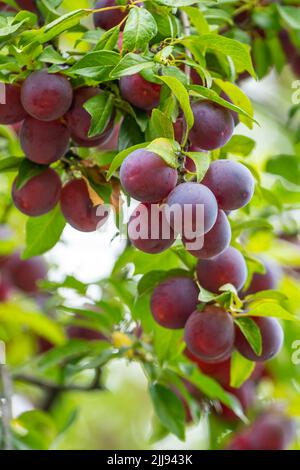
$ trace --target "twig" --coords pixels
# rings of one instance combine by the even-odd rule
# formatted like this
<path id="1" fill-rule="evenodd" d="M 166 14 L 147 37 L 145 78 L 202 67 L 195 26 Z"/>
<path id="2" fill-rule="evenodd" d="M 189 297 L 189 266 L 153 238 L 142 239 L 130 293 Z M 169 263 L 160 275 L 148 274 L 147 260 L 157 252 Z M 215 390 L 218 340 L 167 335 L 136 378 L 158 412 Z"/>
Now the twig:
<path id="1" fill-rule="evenodd" d="M 0 410 L 1 420 L 3 432 L 3 450 L 12 450 L 13 448 L 12 437 L 10 425 L 11 425 L 12 413 L 12 405 L 11 401 L 12 393 L 12 386 L 10 374 L 7 366 L 5 362 L 5 346 L 3 342 L 0 342 L 0 380 L 2 387 L 2 391 L 0 399 Z"/>
<path id="2" fill-rule="evenodd" d="M 43 379 L 36 377 L 24 374 L 18 374 L 13 377 L 14 380 L 27 383 L 41 388 L 47 391 L 56 391 L 60 392 L 71 391 L 82 391 L 99 390 L 103 389 L 102 385 L 99 383 L 100 375 L 100 370 L 96 369 L 95 372 L 95 376 L 92 381 L 88 386 L 82 386 L 74 384 L 60 384 Z"/>
<path id="3" fill-rule="evenodd" d="M 190 36 L 190 23 L 188 17 L 188 16 L 185 12 L 181 11 L 180 14 L 181 19 L 183 26 L 185 36 Z M 190 77 L 191 69 L 189 65 L 185 64 L 184 68 L 185 70 L 185 75 L 186 73 L 188 80 L 188 84 L 190 81 Z M 185 47 L 185 50 L 187 57 L 192 58 L 192 55 L 190 51 Z"/>

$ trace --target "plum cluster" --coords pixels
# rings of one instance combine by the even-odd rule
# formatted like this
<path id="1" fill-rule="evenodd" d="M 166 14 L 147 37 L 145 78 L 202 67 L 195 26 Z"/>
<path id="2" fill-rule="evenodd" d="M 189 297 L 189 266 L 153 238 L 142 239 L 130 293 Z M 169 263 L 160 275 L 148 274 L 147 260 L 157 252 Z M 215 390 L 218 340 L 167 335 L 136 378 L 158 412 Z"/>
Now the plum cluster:
<path id="1" fill-rule="evenodd" d="M 12 190 L 12 197 L 15 205 L 21 212 L 32 217 L 43 215 L 52 210 L 60 200 L 63 214 L 68 222 L 78 230 L 86 231 L 94 231 L 100 219 L 96 217 L 97 206 L 91 200 L 88 184 L 83 178 L 70 180 L 62 189 L 60 176 L 50 165 L 57 162 L 69 151 L 70 139 L 77 145 L 84 147 L 95 147 L 106 141 L 112 135 L 113 129 L 114 117 L 113 113 L 104 131 L 99 135 L 92 137 L 88 136 L 91 123 L 91 115 L 83 108 L 87 100 L 102 93 L 99 88 L 91 87 L 82 87 L 74 91 L 68 79 L 58 74 L 49 74 L 45 69 L 30 74 L 21 86 L 17 84 L 6 84 L 5 88 L 6 96 L 6 103 L 0 105 L 0 123 L 10 125 L 21 122 L 20 133 L 20 143 L 26 157 L 34 166 L 36 170 L 31 177 L 20 182 L 19 176 L 15 179 Z"/>

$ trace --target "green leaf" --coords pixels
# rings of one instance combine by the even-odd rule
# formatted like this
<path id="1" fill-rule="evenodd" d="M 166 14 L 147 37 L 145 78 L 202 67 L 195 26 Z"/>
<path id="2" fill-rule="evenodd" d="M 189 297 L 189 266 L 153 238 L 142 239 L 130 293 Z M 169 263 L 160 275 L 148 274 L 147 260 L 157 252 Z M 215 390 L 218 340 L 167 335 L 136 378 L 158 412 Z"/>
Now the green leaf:
<path id="1" fill-rule="evenodd" d="M 280 176 L 284 178 L 288 181 L 294 184 L 299 184 L 300 178 L 300 158 L 296 155 L 291 155 L 281 154 L 273 157 L 268 160 L 266 164 L 266 171 L 269 173 Z"/>
<path id="2" fill-rule="evenodd" d="M 209 25 L 206 20 L 204 14 L 200 9 L 193 7 L 187 6 L 187 7 L 180 8 L 188 15 L 191 22 L 194 26 L 199 34 L 209 33 L 210 30 Z"/>
<path id="3" fill-rule="evenodd" d="M 235 323 L 236 323 L 247 340 L 252 348 L 256 355 L 260 356 L 262 352 L 262 339 L 260 330 L 258 326 L 255 321 L 250 318 L 244 318 L 240 317 L 240 318 L 235 319 Z"/>
<path id="4" fill-rule="evenodd" d="M 189 130 L 193 127 L 194 121 L 194 116 L 191 108 L 189 95 L 187 90 L 183 84 L 175 77 L 167 76 L 159 76 L 160 80 L 164 82 L 170 89 L 175 96 L 178 101 L 183 112 L 185 116 L 186 124 L 187 125 L 186 134 L 183 142 L 183 146 L 185 144 L 187 139 Z"/>
<path id="5" fill-rule="evenodd" d="M 18 303 L 7 302 L 4 304 L 0 304 L 0 320 L 4 322 L 13 323 L 27 327 L 38 335 L 45 338 L 54 344 L 62 344 L 66 340 L 62 330 L 55 321 L 37 311 L 23 308 Z"/>
<path id="6" fill-rule="evenodd" d="M 248 360 L 237 351 L 233 351 L 231 356 L 230 379 L 230 386 L 236 388 L 240 388 L 246 380 L 248 380 L 255 368 L 255 362 Z"/>
<path id="7" fill-rule="evenodd" d="M 150 384 L 149 391 L 150 395 L 156 413 L 163 426 L 180 439 L 184 441 L 185 435 L 185 412 L 181 400 L 170 390 L 164 386 L 158 383 Z"/>
<path id="8" fill-rule="evenodd" d="M 248 137 L 243 135 L 236 134 L 234 135 L 233 135 L 229 142 L 222 147 L 221 152 L 222 154 L 226 154 L 229 153 L 234 155 L 239 156 L 245 157 L 251 154 L 256 145 L 256 142 L 252 139 Z"/>
<path id="9" fill-rule="evenodd" d="M 149 11 L 143 8 L 136 7 L 131 9 L 127 20 L 125 26 L 122 39 L 122 48 L 126 51 L 132 52 L 133 51 L 141 50 L 143 51 L 149 43 L 152 38 L 156 36 L 157 32 L 157 26 L 155 20 Z"/>
<path id="10" fill-rule="evenodd" d="M 148 144 L 148 142 L 144 143 L 143 143 L 135 145 L 126 149 L 125 149 L 117 154 L 114 159 L 110 166 L 109 170 L 107 174 L 107 181 L 109 181 L 113 174 L 121 165 L 127 156 L 134 151 L 138 149 L 146 147 Z"/>
<path id="11" fill-rule="evenodd" d="M 70 29 L 77 25 L 82 19 L 92 13 L 92 10 L 78 9 L 61 16 L 39 30 L 35 36 L 35 40 L 42 44 L 49 42 L 58 36 L 65 31 Z"/>
<path id="12" fill-rule="evenodd" d="M 130 115 L 126 115 L 123 120 L 120 129 L 118 140 L 118 147 L 120 151 L 124 150 L 128 148 L 141 143 L 145 141 L 144 135 L 141 131 L 135 119 Z"/>
<path id="13" fill-rule="evenodd" d="M 215 83 L 219 86 L 232 102 L 235 105 L 244 111 L 245 114 L 240 114 L 240 119 L 247 127 L 252 128 L 252 124 L 254 119 L 254 112 L 252 104 L 250 100 L 246 94 L 236 85 L 230 82 L 219 79 L 215 79 Z"/>
<path id="14" fill-rule="evenodd" d="M 174 140 L 174 129 L 172 121 L 167 115 L 158 109 L 153 109 L 152 112 L 147 131 L 147 140 L 153 140 L 157 138 L 163 137 Z"/>
<path id="15" fill-rule="evenodd" d="M 93 137 L 101 134 L 106 128 L 111 117 L 113 109 L 113 103 L 114 99 L 111 93 L 104 92 L 93 97 L 84 103 L 83 107 L 91 116 L 91 123 L 88 135 L 89 137 Z"/>
<path id="16" fill-rule="evenodd" d="M 248 112 L 240 107 L 234 104 L 229 102 L 218 95 L 214 90 L 204 87 L 200 85 L 190 85 L 189 87 L 191 96 L 195 96 L 204 97 L 220 105 L 248 118 L 248 123 L 253 120 L 254 120 Z"/>
<path id="17" fill-rule="evenodd" d="M 46 166 L 36 164 L 32 162 L 27 159 L 23 159 L 19 167 L 19 170 L 18 175 L 16 181 L 16 189 L 19 190 L 23 188 L 29 180 L 36 176 L 37 176 L 44 172 L 47 168 Z"/>
<path id="18" fill-rule="evenodd" d="M 46 47 L 38 58 L 40 61 L 53 64 L 63 64 L 67 61 L 66 60 L 60 53 L 55 50 L 53 46 L 50 45 Z"/>
<path id="19" fill-rule="evenodd" d="M 55 422 L 50 415 L 43 411 L 35 409 L 35 410 L 26 411 L 12 421 L 12 428 L 21 442 L 30 448 L 36 450 L 48 450 L 54 440 L 57 436 L 58 432 Z"/>
<path id="20" fill-rule="evenodd" d="M 196 167 L 197 182 L 201 182 L 204 177 L 209 167 L 210 161 L 210 155 L 206 152 L 185 152 L 185 155 L 192 159 Z"/>
<path id="21" fill-rule="evenodd" d="M 278 301 L 280 303 L 284 302 L 288 300 L 288 296 L 282 292 L 281 291 L 271 290 L 263 290 L 246 296 L 245 299 L 246 302 L 250 302 L 260 300 L 266 300 L 270 299 Z"/>
<path id="22" fill-rule="evenodd" d="M 103 50 L 113 50 L 116 45 L 118 41 L 120 32 L 120 28 L 116 25 L 115 27 L 104 32 L 104 33 L 100 38 L 96 44 L 94 48 L 94 51 Z"/>
<path id="23" fill-rule="evenodd" d="M 300 13 L 299 6 L 285 6 L 277 5 L 278 10 L 280 15 L 282 18 L 287 24 L 289 26 L 293 29 L 298 30 L 300 29 Z"/>
<path id="24" fill-rule="evenodd" d="M 235 66 L 237 73 L 240 73 L 244 71 L 248 71 L 255 78 L 255 72 L 253 68 L 250 52 L 250 48 L 249 46 L 238 41 L 218 34 L 209 33 L 198 36 L 191 36 L 181 41 L 186 46 L 194 45 L 205 53 L 208 51 L 215 52 L 218 54 L 223 54 L 231 58 Z"/>
<path id="25" fill-rule="evenodd" d="M 142 56 L 138 54 L 128 53 L 123 57 L 115 68 L 111 71 L 110 76 L 111 79 L 116 79 L 120 78 L 124 76 L 132 75 L 137 73 L 144 69 L 153 67 L 156 64 L 150 59 Z"/>
<path id="26" fill-rule="evenodd" d="M 262 301 L 250 303 L 247 310 L 247 316 L 270 317 L 274 317 L 279 318 L 283 320 L 294 321 L 300 321 L 300 318 L 295 316 L 289 312 L 281 306 L 275 301 L 269 300 L 262 300 Z"/>
<path id="27" fill-rule="evenodd" d="M 99 82 L 102 82 L 110 79 L 110 74 L 111 72 L 119 62 L 120 58 L 119 54 L 115 52 L 106 50 L 101 50 L 87 54 L 81 59 L 72 67 L 66 72 L 69 75 L 77 75 L 93 79 Z"/>
<path id="28" fill-rule="evenodd" d="M 53 210 L 46 214 L 39 217 L 29 218 L 26 225 L 26 247 L 22 255 L 22 259 L 27 259 L 44 253 L 50 250 L 59 241 L 66 224 L 65 220 L 61 212 L 59 204 Z"/>
<path id="29" fill-rule="evenodd" d="M 158 138 L 151 142 L 146 148 L 147 151 L 156 153 L 158 155 L 167 163 L 167 165 L 173 168 L 178 168 L 178 159 L 176 153 L 180 150 L 180 146 L 176 141 L 164 138 Z"/>
<path id="30" fill-rule="evenodd" d="M 0 162 L 0 173 L 8 172 L 13 171 L 17 171 L 19 168 L 23 160 L 22 158 L 14 157 L 6 157 L 8 158 L 1 159 Z"/>

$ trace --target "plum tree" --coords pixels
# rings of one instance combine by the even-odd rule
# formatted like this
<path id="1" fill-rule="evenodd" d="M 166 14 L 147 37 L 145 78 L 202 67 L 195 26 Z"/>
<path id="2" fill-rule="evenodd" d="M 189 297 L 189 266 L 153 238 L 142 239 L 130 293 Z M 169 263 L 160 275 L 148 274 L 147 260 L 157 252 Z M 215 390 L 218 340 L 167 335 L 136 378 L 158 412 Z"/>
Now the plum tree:
<path id="1" fill-rule="evenodd" d="M 0 124 L 13 124 L 18 122 L 22 120 L 26 117 L 26 112 L 23 107 L 21 101 L 21 86 L 15 85 L 5 84 L 5 103 L 0 103 Z"/>
<path id="2" fill-rule="evenodd" d="M 255 272 L 252 277 L 251 283 L 250 284 L 244 295 L 245 296 L 256 293 L 261 291 L 268 290 L 276 289 L 281 276 L 280 268 L 274 263 L 268 261 L 264 261 L 265 273 L 259 273 Z"/>
<path id="3" fill-rule="evenodd" d="M 45 279 L 47 275 L 47 267 L 44 261 L 41 257 L 37 257 L 31 258 L 27 260 L 21 260 L 20 255 L 16 254 L 12 263 L 10 267 L 10 273 L 12 281 L 15 287 L 24 292 L 30 294 L 36 294 L 38 291 L 38 282 Z"/>
<path id="4" fill-rule="evenodd" d="M 240 163 L 229 160 L 220 160 L 212 162 L 202 182 L 205 185 L 211 189 L 215 196 L 221 209 L 228 211 L 238 209 L 245 206 L 251 199 L 253 195 L 255 186 L 254 179 L 250 171 L 245 166 Z"/>
<path id="5" fill-rule="evenodd" d="M 192 182 L 186 182 L 178 185 L 169 195 L 166 202 L 170 210 L 170 215 L 169 220 L 172 227 L 176 233 L 179 233 L 187 238 L 199 237 L 211 230 L 216 221 L 218 213 L 218 208 L 216 200 L 212 192 L 204 185 Z"/>
<path id="6" fill-rule="evenodd" d="M 105 30 L 108 30 L 116 26 L 123 21 L 128 13 L 120 8 L 116 9 L 113 9 L 94 13 L 93 18 L 95 27 L 101 28 Z M 114 0 L 99 0 L 95 5 L 95 9 L 114 7 L 119 4 Z"/>
<path id="7" fill-rule="evenodd" d="M 52 168 L 47 168 L 41 173 L 33 177 L 20 188 L 18 190 L 18 176 L 14 181 L 12 189 L 12 198 L 15 205 L 22 213 L 33 217 L 42 215 L 53 209 L 59 201 L 61 190 L 61 181 L 57 173 Z"/>
<path id="8" fill-rule="evenodd" d="M 257 418 L 253 424 L 246 428 L 236 435 L 227 448 L 233 450 L 283 450 L 287 449 L 294 439 L 296 432 L 295 422 L 286 416 L 281 412 L 275 410 L 271 410 L 265 412 Z"/>
<path id="9" fill-rule="evenodd" d="M 105 209 L 99 213 L 99 205 L 95 206 L 91 198 L 87 184 L 87 182 L 82 178 L 69 181 L 62 189 L 60 202 L 61 204 L 61 209 L 66 220 L 73 228 L 83 232 L 92 232 L 96 230 L 98 226 L 103 225 L 107 219 L 108 215 L 108 211 Z"/>
<path id="10" fill-rule="evenodd" d="M 197 275 L 199 282 L 204 289 L 212 292 L 217 293 L 222 286 L 226 284 L 232 284 L 238 291 L 242 288 L 246 281 L 247 275 L 247 268 L 243 255 L 235 248 L 229 247 L 222 253 L 214 258 L 206 260 L 200 260 L 197 265 Z"/>
<path id="11" fill-rule="evenodd" d="M 134 106 L 140 109 L 144 110 L 149 111 L 158 106 L 160 98 L 161 85 L 147 81 L 139 74 L 133 74 L 135 75 L 125 76 L 120 79 L 120 90 L 123 97 L 125 99 Z"/>
<path id="12" fill-rule="evenodd" d="M 165 219 L 163 211 L 160 210 L 158 205 L 145 203 L 143 204 L 139 204 L 132 214 L 128 223 L 128 236 L 133 246 L 134 246 L 141 251 L 151 254 L 156 254 L 166 250 L 174 243 L 175 239 L 173 231 Z"/>
<path id="13" fill-rule="evenodd" d="M 192 245 L 193 240 L 188 240 L 184 238 L 183 241 L 188 251 L 194 256 L 200 259 L 209 259 L 214 257 L 220 254 L 228 248 L 231 240 L 231 229 L 230 224 L 226 215 L 223 210 L 219 210 L 217 218 L 215 223 L 211 230 L 204 235 L 202 248 L 198 249 L 194 249 Z"/>
<path id="14" fill-rule="evenodd" d="M 264 362 L 276 356 L 282 347 L 283 339 L 283 331 L 281 326 L 275 318 L 267 317 L 252 317 L 253 320 L 259 328 L 262 340 L 262 351 L 261 355 L 257 355 L 240 329 L 236 326 L 236 337 L 235 344 L 236 348 L 243 356 L 252 361 L 257 362 Z"/>
<path id="15" fill-rule="evenodd" d="M 164 162 L 162 158 L 155 153 L 151 152 L 146 149 L 138 149 L 128 155 L 123 162 L 120 169 L 120 177 L 121 183 L 124 189 L 130 196 L 139 201 L 144 202 L 158 202 L 164 199 L 172 190 L 176 186 L 177 180 L 177 173 L 176 169 L 170 167 Z"/>
<path id="16" fill-rule="evenodd" d="M 151 297 L 151 311 L 155 321 L 165 328 L 175 329 L 179 329 L 184 327 L 189 316 L 195 311 L 198 301 L 199 290 L 195 282 L 190 277 L 178 276 L 167 279 L 156 286 Z"/>
<path id="17" fill-rule="evenodd" d="M 100 134 L 90 138 L 88 135 L 91 123 L 91 115 L 84 109 L 83 105 L 90 99 L 102 93 L 99 88 L 91 87 L 81 87 L 75 91 L 72 105 L 65 117 L 73 140 L 80 145 L 86 147 L 93 147 L 99 145 L 109 138 L 113 131 L 114 115 L 113 112 L 104 131 Z"/>
<path id="18" fill-rule="evenodd" d="M 235 334 L 233 318 L 228 312 L 217 306 L 207 305 L 202 312 L 195 311 L 188 319 L 185 326 L 184 337 L 187 347 L 191 352 L 205 362 L 222 362 L 230 357 L 234 344 L 234 340 Z"/>
<path id="19" fill-rule="evenodd" d="M 58 120 L 48 122 L 40 121 L 29 116 L 23 122 L 20 133 L 20 140 L 23 151 L 29 160 L 39 164 L 50 164 L 61 158 L 67 152 L 69 145 L 70 133 L 65 124 Z"/>
<path id="20" fill-rule="evenodd" d="M 73 89 L 68 79 L 61 75 L 57 74 L 51 74 L 44 70 L 40 70 L 32 73 L 27 77 L 21 88 L 21 101 L 24 108 L 28 114 L 37 119 L 43 121 L 52 121 L 60 118 L 67 112 L 71 105 L 73 96 Z"/>
<path id="21" fill-rule="evenodd" d="M 221 147 L 226 144 L 233 134 L 234 126 L 233 118 L 229 110 L 209 101 L 204 100 L 192 104 L 192 108 L 195 120 L 194 125 L 189 134 L 189 138 L 191 143 L 204 150 L 213 150 Z"/>

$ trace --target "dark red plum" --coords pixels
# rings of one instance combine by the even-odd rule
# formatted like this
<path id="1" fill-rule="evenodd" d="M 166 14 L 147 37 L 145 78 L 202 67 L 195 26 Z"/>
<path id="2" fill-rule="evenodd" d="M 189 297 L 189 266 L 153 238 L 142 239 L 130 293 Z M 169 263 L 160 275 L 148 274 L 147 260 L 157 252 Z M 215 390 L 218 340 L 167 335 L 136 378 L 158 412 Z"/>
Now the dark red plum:
<path id="1" fill-rule="evenodd" d="M 28 116 L 23 123 L 20 134 L 20 141 L 23 150 L 28 159 L 36 163 L 48 165 L 60 159 L 67 152 L 69 145 L 70 133 L 65 124 L 58 120 L 47 122 L 38 120 Z"/>
<path id="2" fill-rule="evenodd" d="M 238 388 L 234 388 L 229 386 L 225 387 L 226 391 L 235 396 L 239 401 L 242 407 L 244 413 L 247 413 L 253 405 L 255 401 L 256 396 L 255 383 L 251 380 L 247 380 L 242 386 Z M 237 416 L 231 409 L 224 405 L 222 405 L 222 410 L 221 414 L 222 418 L 228 421 L 236 421 L 240 419 Z"/>
<path id="3" fill-rule="evenodd" d="M 128 235 L 132 245 L 141 251 L 150 254 L 155 254 L 163 252 L 170 247 L 174 243 L 175 239 L 173 230 L 170 227 L 165 219 L 163 211 L 155 204 L 139 204 L 132 214 L 128 223 Z"/>
<path id="4" fill-rule="evenodd" d="M 234 122 L 230 111 L 212 102 L 204 100 L 206 101 L 199 101 L 192 104 L 192 108 L 194 116 L 194 125 L 189 134 L 189 138 L 191 143 L 204 150 L 213 150 L 224 146 L 232 136 L 234 129 Z"/>
<path id="5" fill-rule="evenodd" d="M 93 18 L 95 27 L 101 28 L 105 30 L 108 30 L 118 25 L 125 18 L 129 11 L 122 10 L 120 7 L 119 9 L 113 9 L 100 12 L 94 13 Z M 107 8 L 117 6 L 116 0 L 99 0 L 95 5 L 94 9 Z"/>
<path id="6" fill-rule="evenodd" d="M 17 189 L 17 178 L 15 179 L 12 190 L 12 198 L 15 205 L 22 213 L 33 217 L 42 215 L 52 210 L 56 205 L 60 199 L 61 187 L 61 182 L 57 173 L 49 167 L 41 173 L 35 176 L 25 183 L 26 184 L 20 188 L 22 189 Z"/>
<path id="7" fill-rule="evenodd" d="M 30 11 L 30 12 L 34 13 L 38 13 L 38 9 L 35 0 L 16 0 L 16 2 L 19 6 L 21 9 Z"/>
<path id="8" fill-rule="evenodd" d="M 187 347 L 191 352 L 205 362 L 221 362 L 227 359 L 233 348 L 235 334 L 233 318 L 228 312 L 219 307 L 207 305 L 202 312 L 195 311 L 188 319 L 185 326 L 184 337 Z"/>
<path id="9" fill-rule="evenodd" d="M 34 118 L 43 121 L 52 121 L 60 118 L 67 112 L 71 105 L 73 96 L 73 89 L 68 79 L 61 75 L 55 74 L 50 74 L 44 70 L 31 73 L 26 79 L 21 88 L 21 101 L 25 110 Z"/>
<path id="10" fill-rule="evenodd" d="M 190 277 L 172 277 L 157 285 L 154 290 L 151 299 L 151 310 L 155 321 L 165 328 L 176 329 L 184 328 L 186 322 L 189 317 L 195 310 L 198 303 L 199 290 L 196 283 Z"/>
<path id="11" fill-rule="evenodd" d="M 212 192 L 205 186 L 201 184 L 190 182 L 186 182 L 178 185 L 169 195 L 166 202 L 169 210 L 170 210 L 170 216 L 168 219 L 175 233 L 179 233 L 187 238 L 192 239 L 194 236 L 199 237 L 211 230 L 216 221 L 218 213 L 218 208 L 216 200 Z"/>
<path id="12" fill-rule="evenodd" d="M 254 179 L 249 169 L 240 163 L 229 160 L 219 160 L 212 162 L 202 182 L 205 185 L 211 189 L 215 196 L 221 209 L 228 211 L 238 209 L 247 205 L 253 196 L 255 184 Z"/>
<path id="13" fill-rule="evenodd" d="M 230 357 L 226 359 L 221 362 L 211 363 L 206 362 L 202 360 L 187 349 L 185 349 L 185 355 L 194 363 L 195 363 L 203 374 L 207 375 L 216 380 L 223 386 L 229 386 L 230 382 L 230 366 L 231 362 Z M 229 352 L 229 357 L 231 354 Z"/>
<path id="14" fill-rule="evenodd" d="M 107 219 L 108 215 L 108 210 L 103 207 L 103 211 L 100 211 L 100 215 L 97 215 L 97 210 L 100 206 L 95 206 L 91 199 L 86 181 L 82 178 L 72 180 L 63 187 L 61 194 L 61 200 L 60 200 L 62 212 L 67 222 L 74 228 L 83 232 L 92 232 L 96 230 L 98 225 L 99 226 L 103 225 Z"/>
<path id="15" fill-rule="evenodd" d="M 274 411 L 271 410 L 260 415 L 253 424 L 247 427 L 235 436 L 227 448 L 230 450 L 285 450 L 289 447 L 296 436 L 296 429 L 295 422 L 280 412 Z"/>
<path id="16" fill-rule="evenodd" d="M 13 283 L 15 287 L 24 292 L 30 294 L 34 294 L 38 292 L 38 282 L 45 279 L 47 275 L 47 267 L 44 261 L 41 257 L 37 257 L 31 258 L 27 260 L 21 260 L 17 254 L 17 258 L 13 264 L 11 268 L 11 278 Z"/>
<path id="17" fill-rule="evenodd" d="M 27 114 L 22 105 L 21 100 L 21 87 L 17 85 L 5 84 L 5 95 L 3 98 L 5 99 L 5 103 L 0 103 L 0 124 L 5 124 L 5 125 L 18 123 L 25 118 Z"/>
<path id="18" fill-rule="evenodd" d="M 177 173 L 176 169 L 170 167 L 165 163 L 163 159 L 156 154 L 145 149 L 138 149 L 128 155 L 123 162 L 120 169 L 120 177 L 121 183 L 124 189 L 130 196 L 139 201 L 144 202 L 158 202 L 164 199 L 172 190 L 176 186 L 177 180 Z"/>
<path id="19" fill-rule="evenodd" d="M 230 224 L 226 215 L 223 210 L 219 210 L 218 213 L 217 219 L 214 225 L 211 230 L 204 235 L 203 244 L 202 248 L 198 249 L 195 249 L 191 246 L 193 245 L 193 241 L 185 239 L 183 241 L 188 251 L 194 256 L 200 259 L 209 259 L 214 257 L 220 254 L 228 248 L 230 244 L 231 238 L 231 229 Z"/>
<path id="20" fill-rule="evenodd" d="M 257 272 L 253 274 L 251 282 L 247 290 L 244 294 L 244 296 L 257 293 L 258 292 L 266 290 L 272 290 L 277 288 L 281 276 L 281 272 L 279 266 L 272 262 L 268 261 L 264 261 L 265 273 L 257 273 Z"/>
<path id="21" fill-rule="evenodd" d="M 100 332 L 94 329 L 89 328 L 81 326 L 74 325 L 67 327 L 67 334 L 70 339 L 80 339 L 90 341 L 102 340 L 106 337 Z"/>
<path id="22" fill-rule="evenodd" d="M 88 137 L 88 135 L 91 123 L 91 115 L 84 109 L 83 105 L 90 99 L 102 93 L 102 92 L 99 88 L 91 87 L 82 87 L 75 91 L 72 105 L 65 117 L 73 140 L 78 144 L 85 147 L 93 147 L 99 145 L 109 138 L 113 131 L 114 115 L 114 111 L 104 131 L 99 135 L 92 137 Z"/>
<path id="23" fill-rule="evenodd" d="M 262 340 L 262 353 L 260 356 L 255 353 L 248 341 L 239 328 L 236 326 L 236 339 L 235 344 L 236 348 L 243 356 L 252 361 L 257 362 L 264 362 L 271 359 L 278 354 L 282 346 L 284 336 L 282 328 L 277 319 L 269 317 L 252 317 L 252 318 L 260 329 Z"/>
<path id="24" fill-rule="evenodd" d="M 239 291 L 245 283 L 247 278 L 247 267 L 243 256 L 238 250 L 232 247 L 229 247 L 222 253 L 216 257 L 208 260 L 200 260 L 197 265 L 197 275 L 199 282 L 203 288 L 211 292 L 217 293 L 222 286 L 226 284 L 231 284 Z"/>
<path id="25" fill-rule="evenodd" d="M 136 107 L 143 110 L 149 111 L 158 106 L 159 105 L 160 97 L 161 85 L 147 81 L 139 74 L 133 74 L 135 75 L 125 76 L 120 79 L 120 90 L 123 98 L 131 104 Z"/>

